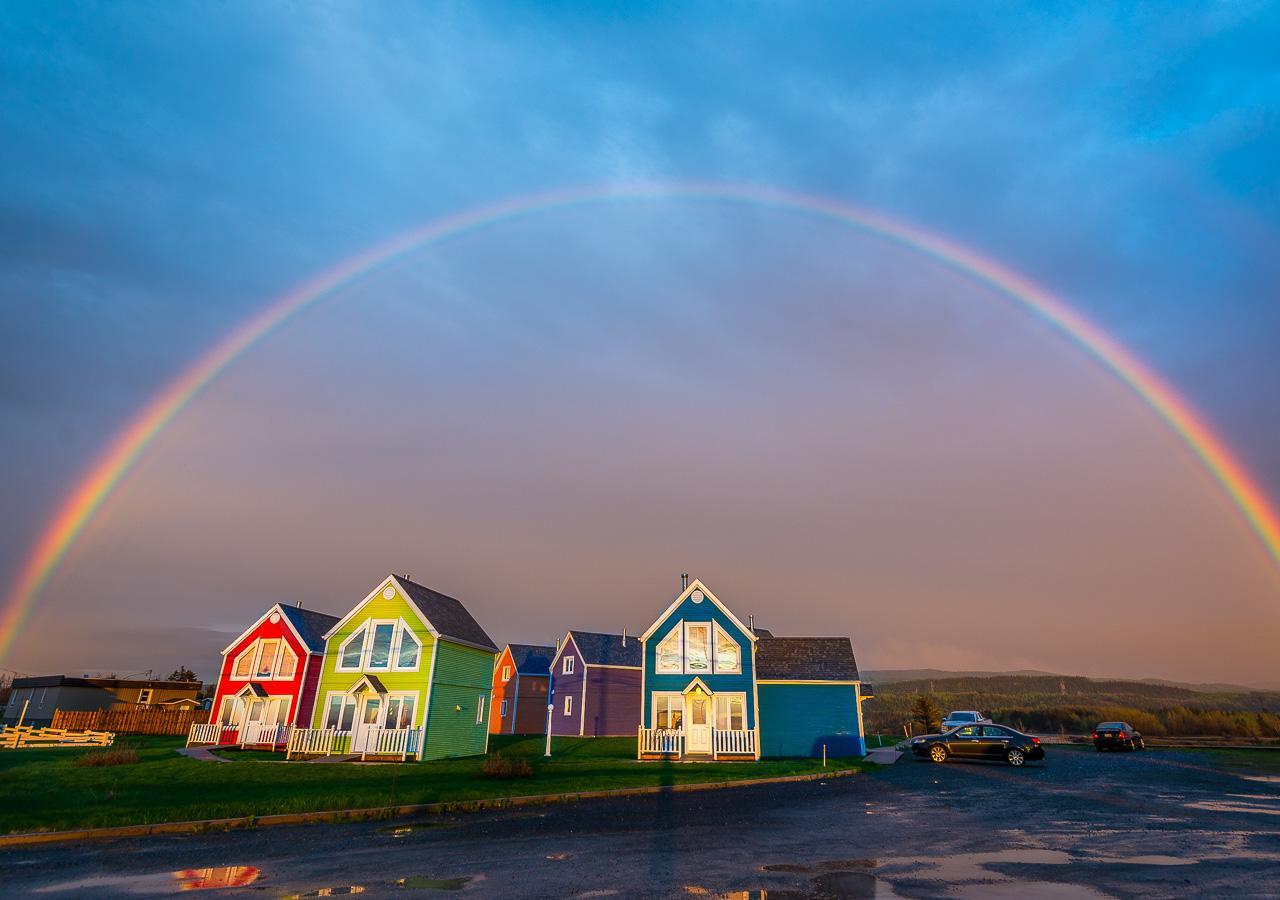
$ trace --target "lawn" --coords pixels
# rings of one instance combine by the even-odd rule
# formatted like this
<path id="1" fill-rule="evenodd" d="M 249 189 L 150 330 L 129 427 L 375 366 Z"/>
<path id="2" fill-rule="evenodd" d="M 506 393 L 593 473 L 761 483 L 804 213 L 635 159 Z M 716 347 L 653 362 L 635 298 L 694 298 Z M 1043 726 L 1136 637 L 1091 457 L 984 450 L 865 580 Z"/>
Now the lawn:
<path id="1" fill-rule="evenodd" d="M 1266 775 L 1280 775 L 1280 750 L 1261 748 L 1257 749 L 1202 749 L 1194 751 L 1197 755 L 1207 758 L 1213 765 L 1247 774 Z"/>
<path id="2" fill-rule="evenodd" d="M 227 754 L 234 762 L 225 764 L 192 760 L 173 752 L 184 743 L 179 738 L 123 737 L 118 741 L 138 747 L 140 760 L 135 764 L 101 768 L 79 767 L 74 761 L 87 750 L 25 750 L 0 752 L 0 833 L 166 822 L 291 812 L 335 810 L 656 785 L 708 782 L 821 772 L 820 760 L 769 760 L 756 763 L 703 763 L 677 764 L 635 761 L 635 739 L 555 739 L 552 760 L 543 759 L 543 738 L 493 738 L 491 753 L 529 758 L 535 772 L 532 777 L 498 781 L 481 777 L 482 758 L 385 765 L 322 764 L 283 761 L 283 755 Z M 830 768 L 857 767 L 859 760 L 829 760 Z"/>

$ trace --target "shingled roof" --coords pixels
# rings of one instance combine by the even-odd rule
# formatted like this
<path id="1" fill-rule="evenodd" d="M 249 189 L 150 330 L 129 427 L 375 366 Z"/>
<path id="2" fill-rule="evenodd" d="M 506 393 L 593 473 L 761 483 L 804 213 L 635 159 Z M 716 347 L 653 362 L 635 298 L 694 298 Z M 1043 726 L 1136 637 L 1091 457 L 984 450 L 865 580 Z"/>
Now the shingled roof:
<path id="1" fill-rule="evenodd" d="M 279 608 L 297 631 L 309 650 L 313 652 L 323 652 L 325 648 L 325 634 L 339 621 L 339 617 L 295 606 L 286 606 L 281 604 Z"/>
<path id="2" fill-rule="evenodd" d="M 555 654 L 555 648 L 551 646 L 510 644 L 510 650 L 517 674 L 524 675 L 548 675 L 551 662 Z"/>
<path id="3" fill-rule="evenodd" d="M 764 680 L 848 681 L 860 680 L 851 642 L 848 638 L 824 638 L 818 637 L 796 638 L 760 637 L 756 646 L 757 678 Z"/>
<path id="4" fill-rule="evenodd" d="M 496 653 L 500 650 L 460 601 L 404 578 L 396 575 L 396 581 L 428 620 L 430 624 L 442 638 L 454 640 L 482 647 Z"/>
<path id="5" fill-rule="evenodd" d="M 620 634 L 599 633 L 571 630 L 570 633 L 583 658 L 584 664 L 636 667 L 642 666 L 642 648 L 641 641 L 633 635 L 625 638 Z"/>

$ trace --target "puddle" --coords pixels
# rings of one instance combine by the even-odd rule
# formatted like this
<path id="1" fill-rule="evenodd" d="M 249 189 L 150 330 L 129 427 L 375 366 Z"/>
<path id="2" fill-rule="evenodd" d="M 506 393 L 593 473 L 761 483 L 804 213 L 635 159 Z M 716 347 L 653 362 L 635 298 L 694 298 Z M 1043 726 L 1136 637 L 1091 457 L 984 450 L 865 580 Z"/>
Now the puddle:
<path id="1" fill-rule="evenodd" d="M 401 887 L 411 889 L 427 889 L 432 890 L 455 891 L 461 890 L 473 880 L 473 876 L 465 876 L 450 878 L 436 878 L 428 876 L 410 876 L 396 880 L 396 884 Z"/>
<path id="2" fill-rule="evenodd" d="M 559 852 L 561 853 L 550 854 L 545 856 L 546 860 L 557 861 L 563 861 L 571 858 L 572 854 L 568 852 Z"/>
<path id="3" fill-rule="evenodd" d="M 1128 865 L 1151 866 L 1175 866 L 1194 865 L 1202 861 L 1197 858 L 1174 857 L 1166 855 L 1153 854 L 1124 857 L 1083 857 L 1080 862 Z"/>
<path id="4" fill-rule="evenodd" d="M 970 853 L 939 857 L 906 857 L 883 860 L 885 865 L 906 865 L 927 867 L 925 871 L 911 873 L 910 877 L 954 882 L 967 881 L 986 881 L 1007 877 L 985 867 L 990 865 L 1007 864 L 1042 865 L 1066 865 L 1074 860 L 1066 851 L 1031 848 L 1022 848 L 982 853 Z"/>
<path id="5" fill-rule="evenodd" d="M 812 880 L 812 886 L 820 895 L 844 898 L 874 898 L 888 896 L 884 891 L 887 887 L 882 885 L 876 876 L 867 872 L 843 871 L 821 875 Z"/>
<path id="6" fill-rule="evenodd" d="M 1280 816 L 1280 805 L 1267 805 L 1245 801 L 1207 800 L 1184 804 L 1188 808 L 1208 811 L 1232 813 L 1244 813 Z"/>
<path id="7" fill-rule="evenodd" d="M 1091 900 L 1095 898 L 1105 898 L 1109 896 L 1086 886 L 1066 883 L 1044 882 L 1011 881 L 1001 883 L 977 885 L 961 888 L 956 895 L 962 898 L 989 898 L 1017 900 L 1033 897 L 1039 900 Z"/>
<path id="8" fill-rule="evenodd" d="M 760 867 L 761 871 L 775 873 L 805 873 L 810 871 L 808 867 L 803 865 L 787 863 L 778 863 L 774 864 L 765 864 Z"/>
<path id="9" fill-rule="evenodd" d="M 1280 784 L 1280 775 L 1246 775 L 1240 774 L 1239 777 L 1246 780 L 1265 783 L 1275 783 Z"/>
<path id="10" fill-rule="evenodd" d="M 261 873 L 257 866 L 228 866 L 139 874 L 92 877 L 57 883 L 35 889 L 32 893 L 57 893 L 74 891 L 78 894 L 97 889 L 108 889 L 130 894 L 169 894 L 177 891 L 222 890 L 246 887 L 257 881 Z"/>
<path id="11" fill-rule="evenodd" d="M 341 896 L 363 894 L 366 890 L 365 886 L 357 885 L 326 887 L 302 893 L 287 895 L 282 900 L 300 900 L 303 898 Z"/>

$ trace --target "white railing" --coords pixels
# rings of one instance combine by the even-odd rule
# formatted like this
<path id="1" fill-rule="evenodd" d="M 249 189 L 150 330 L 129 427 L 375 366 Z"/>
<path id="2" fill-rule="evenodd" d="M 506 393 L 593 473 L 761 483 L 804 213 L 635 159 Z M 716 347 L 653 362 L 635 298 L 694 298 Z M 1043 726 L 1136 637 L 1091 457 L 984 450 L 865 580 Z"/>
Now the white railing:
<path id="1" fill-rule="evenodd" d="M 294 728 L 288 736 L 287 751 L 287 759 L 296 754 L 301 755 L 330 755 L 334 752 L 337 733 L 334 729 Z"/>
<path id="2" fill-rule="evenodd" d="M 366 735 L 361 758 L 368 755 L 398 755 L 403 759 L 411 753 L 417 753 L 416 729 L 395 729 L 379 728 L 371 734 Z"/>
<path id="3" fill-rule="evenodd" d="M 246 723 L 241 730 L 238 743 L 242 746 L 257 746 L 264 745 L 273 746 L 287 744 L 289 734 L 292 729 L 290 725 L 259 723 Z"/>
<path id="4" fill-rule="evenodd" d="M 729 730 L 713 729 L 713 755 L 734 754 L 755 755 L 755 730 Z"/>
<path id="5" fill-rule="evenodd" d="M 238 726 L 215 723 L 193 724 L 190 730 L 186 746 L 220 746 L 238 743 Z"/>
<path id="6" fill-rule="evenodd" d="M 666 754 L 681 755 L 683 751 L 684 735 L 682 729 L 645 728 L 641 727 L 639 740 L 641 754 Z"/>

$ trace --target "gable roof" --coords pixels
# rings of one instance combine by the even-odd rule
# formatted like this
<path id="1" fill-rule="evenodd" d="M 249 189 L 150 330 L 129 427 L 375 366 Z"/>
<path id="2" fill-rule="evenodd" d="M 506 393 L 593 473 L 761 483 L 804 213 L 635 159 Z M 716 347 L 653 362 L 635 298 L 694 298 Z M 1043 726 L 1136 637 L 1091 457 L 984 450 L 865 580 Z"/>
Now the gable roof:
<path id="1" fill-rule="evenodd" d="M 306 647 L 313 652 L 323 653 L 325 649 L 325 633 L 338 622 L 339 617 L 300 607 L 279 605 L 280 612 L 293 626 L 295 631 Z"/>
<path id="2" fill-rule="evenodd" d="M 434 637 L 496 653 L 500 650 L 460 601 L 402 577 L 393 574 L 384 579 L 374 590 L 344 616 L 328 629 L 324 638 L 330 637 L 358 614 L 361 609 L 390 584 L 395 584 L 406 597 Z"/>
<path id="3" fill-rule="evenodd" d="M 851 643 L 848 638 L 824 638 L 820 637 L 796 638 L 760 637 L 756 645 L 756 676 L 760 680 L 845 681 L 858 681 L 859 675 Z"/>
<path id="4" fill-rule="evenodd" d="M 641 637 L 642 642 L 647 640 L 654 632 L 679 606 L 697 590 L 701 591 L 707 599 L 711 600 L 715 606 L 721 610 L 748 639 L 755 641 L 757 636 L 728 609 L 699 579 L 694 579 L 682 592 L 650 626 Z"/>
<path id="5" fill-rule="evenodd" d="M 634 636 L 627 636 L 624 644 L 624 636 L 620 634 L 601 633 L 573 630 L 569 630 L 568 635 L 576 645 L 585 665 L 599 665 L 632 667 L 639 668 L 642 664 L 642 642 Z"/>
<path id="6" fill-rule="evenodd" d="M 507 644 L 516 672 L 522 675 L 549 675 L 551 662 L 557 650 L 551 646 L 514 644 Z"/>

